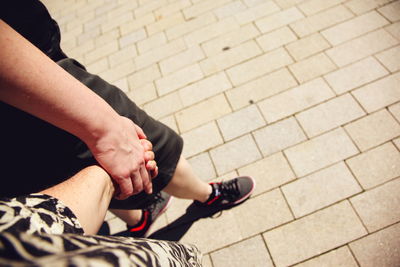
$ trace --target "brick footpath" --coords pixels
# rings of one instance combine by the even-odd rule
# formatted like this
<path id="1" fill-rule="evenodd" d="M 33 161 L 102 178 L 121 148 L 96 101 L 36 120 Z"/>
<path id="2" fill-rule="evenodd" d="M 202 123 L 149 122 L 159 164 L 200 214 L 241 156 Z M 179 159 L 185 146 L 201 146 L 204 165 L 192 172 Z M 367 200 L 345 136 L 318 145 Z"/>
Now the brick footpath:
<path id="1" fill-rule="evenodd" d="M 68 0 L 53 1 L 46 0 L 46 4 L 59 23 L 63 32 L 62 46 L 68 55 L 84 63 L 90 71 L 118 86 L 150 114 L 176 130 L 185 140 L 184 154 L 202 179 L 229 178 L 239 175 L 251 175 L 256 179 L 257 188 L 251 199 L 235 209 L 224 212 L 220 217 L 200 220 L 193 225 L 181 241 L 198 245 L 205 254 L 203 266 L 400 266 L 400 1 L 380 0 Z M 182 215 L 190 201 L 175 199 L 174 206 L 156 223 L 159 229 Z M 125 225 L 109 214 L 107 218 L 113 232 L 120 231 Z"/>

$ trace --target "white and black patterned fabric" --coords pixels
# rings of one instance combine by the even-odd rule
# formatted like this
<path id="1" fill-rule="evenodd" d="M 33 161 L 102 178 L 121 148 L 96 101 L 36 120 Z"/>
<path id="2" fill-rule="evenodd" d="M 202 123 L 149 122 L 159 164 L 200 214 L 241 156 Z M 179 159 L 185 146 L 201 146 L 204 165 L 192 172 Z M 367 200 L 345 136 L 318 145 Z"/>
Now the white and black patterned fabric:
<path id="1" fill-rule="evenodd" d="M 162 267 L 169 266 L 201 266 L 201 252 L 194 246 L 175 242 L 111 236 L 95 236 L 83 235 L 83 230 L 76 217 L 69 208 L 62 204 L 59 200 L 43 194 L 32 194 L 27 196 L 10 199 L 0 199 L 0 266 L 158 266 Z"/>

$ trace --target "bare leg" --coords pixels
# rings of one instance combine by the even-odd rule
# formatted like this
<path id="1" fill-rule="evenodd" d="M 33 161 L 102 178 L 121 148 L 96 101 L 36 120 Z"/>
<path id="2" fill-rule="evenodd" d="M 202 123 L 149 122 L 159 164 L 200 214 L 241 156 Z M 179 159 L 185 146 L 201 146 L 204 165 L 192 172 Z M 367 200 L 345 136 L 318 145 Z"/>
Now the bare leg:
<path id="1" fill-rule="evenodd" d="M 104 220 L 105 214 L 107 210 L 115 189 L 110 177 L 103 169 L 97 166 L 91 166 L 84 169 L 69 179 L 55 186 L 40 192 L 54 197 L 60 200 L 74 212 L 82 226 L 84 230 L 85 234 L 96 234 Z"/>
<path id="2" fill-rule="evenodd" d="M 205 202 L 209 197 L 212 191 L 211 186 L 207 183 L 198 178 L 194 173 L 191 167 L 187 161 L 182 157 L 181 157 L 178 163 L 173 177 L 169 184 L 162 190 L 173 196 L 180 198 L 197 200 L 201 202 Z"/>

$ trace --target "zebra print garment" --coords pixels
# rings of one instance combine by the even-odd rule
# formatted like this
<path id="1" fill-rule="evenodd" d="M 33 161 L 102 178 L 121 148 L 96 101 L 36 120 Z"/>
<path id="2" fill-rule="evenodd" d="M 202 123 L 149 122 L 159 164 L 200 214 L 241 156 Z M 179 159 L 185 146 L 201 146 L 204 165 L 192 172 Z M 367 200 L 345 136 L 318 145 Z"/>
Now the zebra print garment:
<path id="1" fill-rule="evenodd" d="M 196 246 L 167 241 L 110 236 L 83 235 L 83 230 L 72 211 L 55 198 L 41 194 L 32 194 L 27 196 L 10 199 L 0 199 L 0 266 L 158 266 L 162 267 L 169 266 L 201 266 L 201 254 Z"/>

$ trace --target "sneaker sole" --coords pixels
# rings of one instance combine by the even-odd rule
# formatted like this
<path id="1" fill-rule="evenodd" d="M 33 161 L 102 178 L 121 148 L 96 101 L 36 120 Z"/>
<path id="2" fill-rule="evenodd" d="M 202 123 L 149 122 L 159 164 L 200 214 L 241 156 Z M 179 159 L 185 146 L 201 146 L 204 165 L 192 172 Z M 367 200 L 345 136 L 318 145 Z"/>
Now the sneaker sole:
<path id="1" fill-rule="evenodd" d="M 228 206 L 231 206 L 239 204 L 249 198 L 253 192 L 255 188 L 256 184 L 255 180 L 251 177 L 247 176 L 240 176 L 243 178 L 247 178 L 251 180 L 252 182 L 252 187 L 250 191 L 245 195 L 244 196 L 233 203 L 232 204 L 228 204 Z M 239 176 L 238 178 L 240 178 Z"/>
<path id="2" fill-rule="evenodd" d="M 155 219 L 154 220 L 153 222 L 148 229 L 144 234 L 143 237 L 147 237 L 148 235 L 148 234 L 154 225 L 154 224 L 159 217 L 164 213 L 165 213 L 168 208 L 170 207 L 172 200 L 175 197 L 171 196 L 170 197 L 167 203 L 166 204 Z"/>

